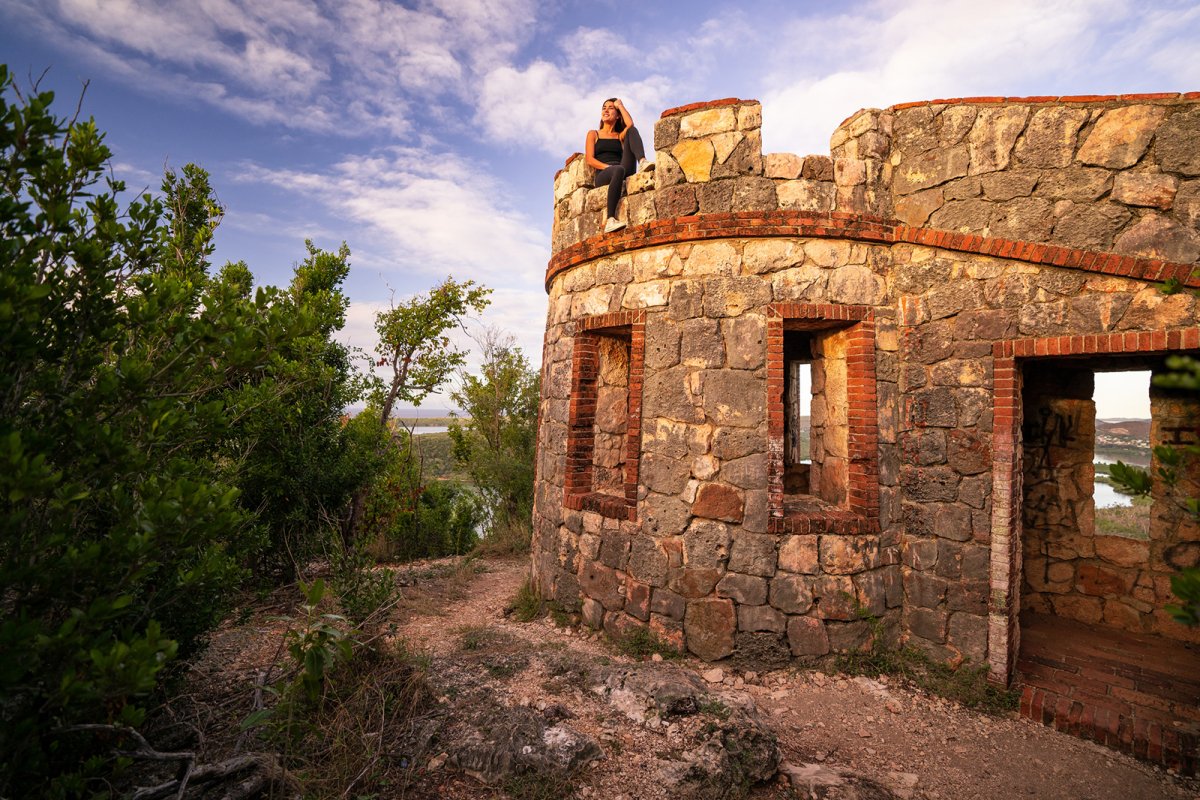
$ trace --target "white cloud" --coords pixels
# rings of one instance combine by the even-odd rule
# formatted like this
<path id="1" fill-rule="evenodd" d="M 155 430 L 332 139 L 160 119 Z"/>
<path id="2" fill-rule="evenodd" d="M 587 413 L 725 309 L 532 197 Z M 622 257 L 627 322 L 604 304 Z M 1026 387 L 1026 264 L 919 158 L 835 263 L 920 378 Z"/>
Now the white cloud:
<path id="1" fill-rule="evenodd" d="M 488 285 L 540 286 L 549 252 L 548 231 L 538 231 L 529 218 L 507 205 L 506 194 L 496 180 L 477 165 L 447 153 L 433 153 L 411 148 L 389 148 L 364 156 L 349 156 L 325 171 L 311 172 L 246 165 L 241 180 L 263 183 L 292 192 L 367 230 L 369 242 L 355 244 L 356 254 L 368 253 L 368 263 L 385 268 L 389 276 L 417 275 L 423 280 L 448 274 L 476 278 Z"/>
<path id="2" fill-rule="evenodd" d="M 534 0 L 432 0 L 413 8 L 367 0 L 321 3 L 311 0 L 63 0 L 31 5 L 15 0 L 0 0 L 3 15 L 63 49 L 73 50 L 129 82 L 163 95 L 194 98 L 256 122 L 330 133 L 406 132 L 413 126 L 413 114 L 439 102 L 460 101 L 473 95 L 475 77 L 511 57 L 532 29 Z"/>
<path id="3" fill-rule="evenodd" d="M 861 7 L 856 14 L 797 20 L 784 32 L 787 39 L 815 42 L 818 58 L 806 65 L 797 58 L 787 59 L 770 73 L 763 86 L 765 149 L 809 153 L 828 153 L 828 139 L 839 122 L 860 108 L 953 96 L 1032 93 L 1034 86 L 1046 93 L 1074 93 L 1078 81 L 1095 69 L 1094 50 L 1102 29 L 1128 14 L 1131 6 L 1118 0 L 1009 0 L 1003 3 L 982 4 L 969 0 L 890 0 Z"/>
<path id="4" fill-rule="evenodd" d="M 587 131 L 598 124 L 601 105 L 607 97 L 619 96 L 629 109 L 648 147 L 652 146 L 653 126 L 669 92 L 671 81 L 659 74 L 637 81 L 615 79 L 578 66 L 562 66 L 543 60 L 536 60 L 524 68 L 505 66 L 494 69 L 482 79 L 476 120 L 493 136 L 512 143 L 531 144 L 554 156 L 562 156 L 582 149 Z"/>

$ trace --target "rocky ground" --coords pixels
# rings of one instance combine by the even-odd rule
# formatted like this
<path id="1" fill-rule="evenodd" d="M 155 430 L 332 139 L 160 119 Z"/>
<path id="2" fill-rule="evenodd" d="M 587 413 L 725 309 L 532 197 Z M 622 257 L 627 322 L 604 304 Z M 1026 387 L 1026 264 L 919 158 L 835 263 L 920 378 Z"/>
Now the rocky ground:
<path id="1" fill-rule="evenodd" d="M 754 798 L 1079 798 L 1121 800 L 1200 797 L 1200 784 L 1012 716 L 987 716 L 883 678 L 876 680 L 789 669 L 761 672 L 685 659 L 636 658 L 624 655 L 600 635 L 556 624 L 549 616 L 522 623 L 505 613 L 526 575 L 527 561 L 487 561 L 474 571 L 454 573 L 454 591 L 442 590 L 438 570 L 410 571 L 392 634 L 413 653 L 423 653 L 431 699 L 407 729 L 393 758 L 406 764 L 408 785 L 391 795 L 416 798 Z M 280 654 L 274 636 L 246 635 L 246 625 L 222 631 L 200 671 L 209 682 L 247 680 Z"/>

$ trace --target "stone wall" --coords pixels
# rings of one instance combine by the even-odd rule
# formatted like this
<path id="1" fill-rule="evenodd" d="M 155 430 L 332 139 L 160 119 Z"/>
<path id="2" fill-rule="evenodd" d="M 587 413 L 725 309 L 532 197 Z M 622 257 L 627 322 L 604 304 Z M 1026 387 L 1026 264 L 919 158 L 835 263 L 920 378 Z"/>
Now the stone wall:
<path id="1" fill-rule="evenodd" d="M 1200 97 L 1157 97 L 1066 102 L 949 101 L 858 112 L 834 132 L 831 156 L 761 155 L 759 103 L 731 99 L 667 110 L 654 129 L 656 170 L 630 178 L 620 212 L 631 226 L 612 235 L 601 235 L 604 196 L 578 156 L 557 174 L 535 503 L 534 576 L 543 593 L 580 612 L 586 624 L 619 633 L 640 625 L 708 660 L 740 653 L 776 660 L 865 647 L 872 632 L 862 613 L 938 659 L 989 663 L 997 681 L 1010 676 L 1018 645 L 1027 501 L 1022 421 L 1040 413 L 1021 395 L 1026 373 L 1062 374 L 1065 361 L 1090 376 L 1090 359 L 1135 357 L 1150 365 L 1177 351 L 1200 352 L 1197 304 L 1189 293 L 1164 296 L 1154 283 L 1170 277 L 1199 286 L 1189 272 L 1199 251 L 1169 248 L 1197 237 L 1190 193 Z M 814 341 L 813 464 L 806 492 L 784 480 L 784 339 L 797 331 Z M 595 496 L 596 450 L 610 452 L 621 425 L 597 423 L 606 402 L 615 421 L 620 398 L 602 402 L 595 378 L 597 339 L 630 331 L 623 497 Z M 1196 529 L 1173 527 L 1165 501 L 1155 505 L 1162 564 L 1200 557 Z M 1110 240 L 1071 239 L 1069 215 L 1104 215 L 1115 202 L 1129 212 Z M 994 226 L 1057 185 L 1048 230 Z M 1119 199 L 1154 175 L 1175 179 L 1173 200 L 1145 207 Z M 969 201 L 989 207 L 984 227 L 932 227 Z M 1148 567 L 1154 597 L 1141 591 L 1148 619 L 1162 619 L 1161 573 Z M 1091 461 L 1081 453 L 1067 471 L 1081 487 Z M 1078 523 L 1091 506 L 1056 489 Z M 1082 119 L 1070 135 L 1051 136 L 1059 119 Z M 1061 397 L 1086 418 L 1091 396 Z M 1145 248 L 1126 246 L 1150 226 L 1156 231 Z M 1087 200 L 1083 188 L 1099 180 L 1104 171 L 1104 190 Z"/>
<path id="2" fill-rule="evenodd" d="M 891 110 L 893 135 L 887 163 L 891 166 L 895 216 L 906 224 L 1156 258 L 1179 262 L 1196 262 L 1200 255 L 1200 110 L 1192 98 L 1170 94 L 1109 98 L 993 98 L 898 106 Z"/>

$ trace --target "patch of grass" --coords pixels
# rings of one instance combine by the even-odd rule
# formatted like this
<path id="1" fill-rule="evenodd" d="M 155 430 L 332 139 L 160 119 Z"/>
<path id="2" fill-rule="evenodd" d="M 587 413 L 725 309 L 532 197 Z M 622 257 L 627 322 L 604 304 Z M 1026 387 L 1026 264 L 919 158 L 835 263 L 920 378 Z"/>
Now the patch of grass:
<path id="1" fill-rule="evenodd" d="M 987 665 L 974 666 L 967 662 L 956 669 L 933 659 L 914 647 L 888 647 L 882 628 L 882 621 L 877 618 L 866 616 L 873 629 L 872 647 L 868 651 L 839 654 L 833 663 L 838 670 L 849 675 L 860 675 L 875 678 L 883 674 L 903 678 L 923 690 L 956 702 L 966 707 L 991 714 L 1003 714 L 1019 707 L 1019 693 L 994 686 L 987 681 Z"/>
<path id="2" fill-rule="evenodd" d="M 530 578 L 526 578 L 509 604 L 508 608 L 513 618 L 519 622 L 529 622 L 541 616 L 544 610 L 544 604 L 540 594 Z"/>
<path id="3" fill-rule="evenodd" d="M 1119 506 L 1095 509 L 1095 526 L 1097 534 L 1124 537 L 1143 540 L 1149 540 L 1152 499 L 1147 497 L 1134 497 L 1130 506 Z"/>
<path id="4" fill-rule="evenodd" d="M 725 722 L 731 714 L 729 707 L 719 700 L 714 699 L 710 699 L 699 704 L 698 709 L 699 713 L 708 715 Z"/>
<path id="5" fill-rule="evenodd" d="M 575 788 L 571 780 L 565 777 L 541 774 L 524 773 L 507 778 L 501 787 L 507 796 L 516 800 L 564 800 L 577 797 Z"/>
<path id="6" fill-rule="evenodd" d="M 460 648 L 465 651 L 472 651 L 481 650 L 491 642 L 493 638 L 489 629 L 484 626 L 468 626 L 460 629 L 461 640 L 460 638 Z"/>
<path id="7" fill-rule="evenodd" d="M 641 660 L 656 654 L 660 655 L 664 660 L 681 658 L 682 654 L 672 646 L 662 640 L 647 627 L 637 626 L 621 637 L 609 637 L 612 643 L 618 651 L 627 656 Z"/>
<path id="8" fill-rule="evenodd" d="M 472 552 L 476 555 L 490 557 L 522 556 L 530 552 L 532 532 L 531 521 L 523 519 L 521 520 L 501 520 L 492 525 L 483 538 Z"/>

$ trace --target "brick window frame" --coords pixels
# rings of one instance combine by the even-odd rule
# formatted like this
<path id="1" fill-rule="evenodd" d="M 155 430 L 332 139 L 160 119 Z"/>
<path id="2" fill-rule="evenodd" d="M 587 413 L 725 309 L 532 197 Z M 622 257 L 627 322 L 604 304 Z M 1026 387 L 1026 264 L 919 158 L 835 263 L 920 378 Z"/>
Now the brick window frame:
<path id="1" fill-rule="evenodd" d="M 564 493 L 564 505 L 567 509 L 596 512 L 603 516 L 623 520 L 636 520 L 639 467 L 642 391 L 644 376 L 645 310 L 601 314 L 576 320 L 573 348 Z M 602 335 L 629 339 L 626 429 L 624 439 L 623 496 L 593 490 L 593 468 L 599 363 L 599 340 Z"/>
<path id="2" fill-rule="evenodd" d="M 997 342 L 993 345 L 994 409 L 992 510 L 989 572 L 990 584 L 988 611 L 988 678 L 992 683 L 1007 686 L 1013 676 L 1020 647 L 1019 616 L 1022 573 L 1023 505 L 1023 481 L 1021 472 L 1022 364 L 1028 360 L 1066 356 L 1135 354 L 1152 356 L 1200 349 L 1200 328 L 1029 338 Z"/>
<path id="3" fill-rule="evenodd" d="M 773 303 L 767 306 L 767 390 L 768 444 L 767 475 L 769 532 L 778 534 L 799 533 L 878 533 L 880 501 L 878 447 L 878 406 L 875 363 L 875 315 L 872 307 L 860 305 Z M 784 495 L 785 451 L 785 393 L 784 330 L 826 331 L 845 330 L 848 335 L 846 364 L 848 396 L 853 399 L 848 408 L 847 474 L 846 497 L 842 505 L 818 516 L 799 516 L 785 513 Z"/>

